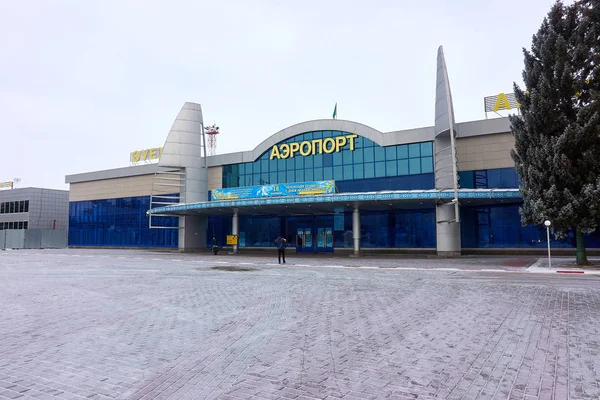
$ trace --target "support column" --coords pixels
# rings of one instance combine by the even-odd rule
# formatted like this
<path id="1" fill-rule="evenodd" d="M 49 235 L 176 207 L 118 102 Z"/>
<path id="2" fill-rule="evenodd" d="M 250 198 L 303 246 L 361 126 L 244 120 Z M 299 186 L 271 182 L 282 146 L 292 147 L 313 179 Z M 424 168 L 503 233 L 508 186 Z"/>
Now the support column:
<path id="1" fill-rule="evenodd" d="M 460 222 L 457 222 L 457 217 L 455 214 L 458 208 L 452 203 L 445 203 L 436 205 L 436 219 L 437 255 L 447 257 L 459 256 L 461 253 L 461 241 Z"/>
<path id="2" fill-rule="evenodd" d="M 353 222 L 352 226 L 353 240 L 353 247 L 354 253 L 353 251 L 354 256 L 360 256 L 360 242 L 361 234 L 360 215 L 360 211 L 358 207 L 355 207 L 353 214 Z"/>
<path id="3" fill-rule="evenodd" d="M 239 216 L 237 208 L 236 210 L 235 208 L 234 213 L 232 219 L 232 235 L 235 235 L 239 241 Z M 238 244 L 234 244 L 233 247 L 233 252 L 234 254 L 238 254 Z"/>
<path id="4" fill-rule="evenodd" d="M 179 216 L 178 246 L 180 252 L 191 252 L 200 251 L 206 248 L 206 233 L 208 225 L 208 219 L 204 216 Z"/>

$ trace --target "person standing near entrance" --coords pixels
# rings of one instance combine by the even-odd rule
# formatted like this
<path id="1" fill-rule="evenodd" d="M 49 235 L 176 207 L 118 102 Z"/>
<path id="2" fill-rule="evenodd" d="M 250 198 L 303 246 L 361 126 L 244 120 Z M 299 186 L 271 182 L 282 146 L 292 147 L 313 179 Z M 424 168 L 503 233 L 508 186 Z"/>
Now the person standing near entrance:
<path id="1" fill-rule="evenodd" d="M 286 240 L 280 236 L 279 234 L 275 240 L 275 244 L 277 249 L 278 255 L 278 260 L 281 265 L 282 258 L 284 264 L 286 263 L 285 258 L 285 254 Z"/>
<path id="2" fill-rule="evenodd" d="M 212 241 L 212 250 L 214 255 L 217 255 L 218 251 L 218 245 L 216 236 L 213 236 Z"/>

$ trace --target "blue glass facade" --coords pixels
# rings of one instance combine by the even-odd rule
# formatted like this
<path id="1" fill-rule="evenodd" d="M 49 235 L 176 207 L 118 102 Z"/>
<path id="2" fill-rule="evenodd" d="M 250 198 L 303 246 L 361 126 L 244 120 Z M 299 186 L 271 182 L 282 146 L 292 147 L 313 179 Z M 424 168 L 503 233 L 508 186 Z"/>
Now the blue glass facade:
<path id="1" fill-rule="evenodd" d="M 433 158 L 433 142 L 425 142 L 383 147 L 368 139 L 359 136 L 355 140 L 353 150 L 348 145 L 336 152 L 293 157 L 284 159 L 271 158 L 271 148 L 254 162 L 223 166 L 222 188 L 309 181 L 335 180 L 337 192 L 364 192 L 386 190 L 434 189 Z M 435 209 L 431 207 L 423 210 L 399 210 L 395 211 L 361 212 L 361 247 L 368 248 L 435 248 Z M 278 233 L 284 234 L 292 245 L 296 245 L 296 233 L 299 228 L 312 227 L 333 228 L 333 247 L 352 247 L 352 214 L 344 211 L 335 214 L 308 216 L 240 216 L 240 246 L 245 247 L 270 247 Z M 220 245 L 225 242 L 226 235 L 231 232 L 231 217 L 215 217 L 209 219 L 208 238 L 216 235 Z M 346 136 L 350 133 L 339 131 L 316 131 L 301 134 L 282 141 L 279 145 Z M 211 246 L 211 241 L 207 239 L 207 246 Z"/>
<path id="2" fill-rule="evenodd" d="M 521 204 L 491 205 L 472 207 L 462 204 L 461 209 L 461 239 L 463 248 L 543 248 L 547 247 L 546 231 L 544 227 L 531 225 L 522 228 L 519 210 Z M 501 168 L 495 169 L 468 171 L 460 171 L 460 188 L 481 189 L 494 188 L 501 189 L 520 188 L 520 179 L 514 168 Z M 575 240 L 572 231 L 567 239 L 558 240 L 551 236 L 551 246 L 555 248 L 570 248 L 575 247 Z M 586 243 L 588 247 L 600 247 L 600 232 L 586 235 Z"/>
<path id="3" fill-rule="evenodd" d="M 459 171 L 459 182 L 460 188 L 467 189 L 481 189 L 496 188 L 500 189 L 519 188 L 520 184 L 520 179 L 515 169 L 513 168 L 500 168 L 496 169 L 479 170 L 469 171 Z"/>
<path id="4" fill-rule="evenodd" d="M 337 152 L 292 157 L 284 159 L 270 159 L 271 150 L 266 152 L 254 162 L 228 165 L 223 166 L 222 188 L 311 181 L 335 180 L 338 192 L 354 191 L 359 192 L 375 190 L 430 189 L 434 188 L 433 159 L 433 143 L 428 142 L 382 147 L 370 140 L 359 136 L 355 140 L 354 151 L 348 145 Z M 298 135 L 281 142 L 280 144 L 287 144 L 346 136 L 350 133 L 338 131 L 316 131 Z"/>
<path id="5" fill-rule="evenodd" d="M 150 197 L 146 196 L 70 202 L 69 207 L 69 221 L 68 242 L 69 246 L 101 247 L 147 247 L 178 248 L 178 229 L 149 229 L 149 220 L 145 212 L 150 208 Z M 153 224 L 164 226 L 178 227 L 178 217 L 153 217 Z"/>
<path id="6" fill-rule="evenodd" d="M 366 248 L 436 248 L 435 208 L 426 209 L 361 212 L 361 247 Z M 336 214 L 308 216 L 239 216 L 239 223 L 240 247 L 272 247 L 274 240 L 278 234 L 282 234 L 292 246 L 296 246 L 296 233 L 298 228 L 311 227 L 331 227 L 333 231 L 333 248 L 352 248 L 352 212 L 341 212 Z M 226 235 L 231 233 L 231 217 L 210 217 L 208 222 L 207 247 L 212 245 L 212 235 L 216 236 L 220 247 L 226 242 Z"/>
<path id="7" fill-rule="evenodd" d="M 501 205 L 470 207 L 461 206 L 461 239 L 463 248 L 547 248 L 546 227 L 530 225 L 522 228 L 519 210 L 520 205 L 516 204 Z M 556 248 L 575 248 L 575 239 L 572 231 L 567 239 L 556 240 L 551 234 L 551 247 Z M 600 248 L 600 231 L 585 236 L 587 248 Z"/>
<path id="8" fill-rule="evenodd" d="M 395 146 L 394 151 L 383 148 L 364 138 L 360 138 L 363 155 L 342 155 L 325 162 L 333 170 L 340 165 L 344 168 L 345 156 L 349 163 L 356 161 L 358 174 L 351 175 L 353 179 L 346 179 L 336 180 L 337 192 L 361 192 L 383 190 L 393 190 L 430 189 L 434 187 L 434 173 L 418 173 L 410 167 L 429 162 L 432 144 L 427 142 L 414 145 Z M 461 205 L 461 236 L 463 248 L 543 248 L 547 247 L 545 228 L 537 226 L 522 227 L 519 212 L 520 204 L 474 206 Z M 361 248 L 436 248 L 435 208 L 428 209 L 368 212 L 361 211 Z M 339 213 L 333 215 L 297 217 L 240 217 L 240 231 L 246 247 L 269 247 L 277 233 L 284 233 L 294 245 L 296 228 L 312 224 L 334 226 L 334 247 L 351 247 L 351 213 Z M 254 174 L 257 168 L 280 168 L 287 168 L 281 178 L 290 178 L 289 182 L 295 180 L 299 173 L 311 176 L 306 170 L 316 168 L 314 159 L 297 165 L 287 160 L 268 160 L 269 153 L 265 153 L 256 163 L 223 166 L 223 185 L 258 184 L 277 182 L 269 180 L 271 175 Z M 460 186 L 465 189 L 481 189 L 496 188 L 500 189 L 519 188 L 520 179 L 513 167 L 459 172 Z M 395 162 L 396 169 L 385 170 L 389 175 L 377 178 L 377 171 L 367 179 L 355 179 L 369 169 L 365 163 L 365 151 L 372 147 L 374 156 L 367 155 L 368 162 L 381 163 Z M 230 218 L 218 218 L 209 223 L 209 230 L 218 233 L 222 241 L 231 228 Z M 572 234 L 567 239 L 557 240 L 552 236 L 552 246 L 570 248 L 576 245 Z M 587 247 L 600 247 L 600 231 L 586 236 Z M 308 140 L 316 136 L 301 135 L 285 142 Z M 408 169 L 398 168 L 399 162 L 408 165 Z M 331 132 L 332 138 L 345 132 Z M 322 168 L 322 161 L 317 161 L 317 168 Z M 380 165 L 380 175 L 384 171 Z"/>

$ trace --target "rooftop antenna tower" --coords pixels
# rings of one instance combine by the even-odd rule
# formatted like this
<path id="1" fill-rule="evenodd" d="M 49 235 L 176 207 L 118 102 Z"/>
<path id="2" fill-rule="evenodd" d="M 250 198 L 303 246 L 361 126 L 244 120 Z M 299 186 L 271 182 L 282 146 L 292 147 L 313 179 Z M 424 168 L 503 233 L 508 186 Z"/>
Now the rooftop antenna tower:
<path id="1" fill-rule="evenodd" d="M 208 156 L 216 155 L 217 136 L 215 135 L 219 134 L 219 127 L 215 125 L 212 125 L 205 128 L 205 134 L 207 138 L 207 144 Z"/>

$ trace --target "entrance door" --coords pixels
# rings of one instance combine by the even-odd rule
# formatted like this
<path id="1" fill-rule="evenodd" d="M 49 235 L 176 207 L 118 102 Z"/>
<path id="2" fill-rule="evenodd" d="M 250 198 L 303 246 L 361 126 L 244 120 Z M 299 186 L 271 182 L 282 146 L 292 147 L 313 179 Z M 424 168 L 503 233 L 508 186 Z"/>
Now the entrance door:
<path id="1" fill-rule="evenodd" d="M 308 226 L 302 226 L 297 228 L 296 243 L 296 251 L 300 253 L 303 252 L 314 252 L 313 236 L 312 231 L 312 227 Z"/>
<path id="2" fill-rule="evenodd" d="M 315 253 L 326 252 L 333 252 L 334 248 L 333 227 L 314 227 L 314 225 L 298 226 L 296 232 L 296 251 L 300 253 L 305 252 Z"/>
<path id="3" fill-rule="evenodd" d="M 477 208 L 476 213 L 477 211 L 478 237 L 478 248 L 487 248 L 491 247 L 492 239 L 493 236 L 491 232 L 490 225 L 490 212 L 489 208 Z"/>
<path id="4" fill-rule="evenodd" d="M 333 252 L 334 248 L 333 247 L 333 227 L 318 227 L 317 230 L 317 243 L 316 252 Z"/>

